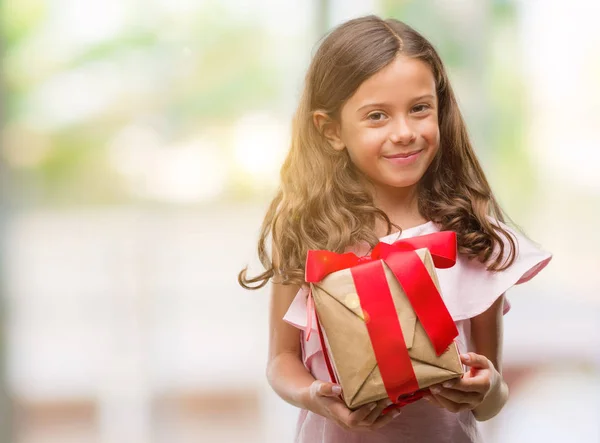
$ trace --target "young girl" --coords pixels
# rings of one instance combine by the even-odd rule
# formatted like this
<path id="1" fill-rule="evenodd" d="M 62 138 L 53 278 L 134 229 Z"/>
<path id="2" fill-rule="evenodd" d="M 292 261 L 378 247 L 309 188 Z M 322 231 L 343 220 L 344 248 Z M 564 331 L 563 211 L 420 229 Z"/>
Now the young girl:
<path id="1" fill-rule="evenodd" d="M 476 421 L 489 420 L 503 408 L 509 393 L 502 375 L 502 316 L 511 308 L 503 295 L 511 286 L 528 281 L 550 261 L 550 255 L 504 224 L 504 218 L 475 155 L 443 64 L 434 48 L 425 38 L 400 21 L 371 16 L 348 21 L 331 32 L 320 46 L 307 73 L 305 89 L 294 120 L 292 145 L 281 172 L 281 187 L 268 210 L 262 228 L 258 251 L 266 272 L 251 279 L 243 269 L 238 278 L 243 287 L 257 289 L 272 280 L 269 357 L 267 374 L 270 385 L 282 399 L 302 409 L 298 422 L 296 442 L 315 443 L 454 442 L 480 442 Z M 442 297 L 459 330 L 457 341 L 463 364 L 470 369 L 461 380 L 434 386 L 425 399 L 382 415 L 390 400 L 367 404 L 351 412 L 340 399 L 341 387 L 330 382 L 317 330 L 306 340 L 307 311 L 304 266 L 308 249 L 324 249 L 340 252 L 351 251 L 364 256 L 380 241 L 390 243 L 398 239 L 431 233 L 442 230 L 455 230 L 460 251 L 456 266 L 438 271 Z M 272 237 L 272 253 L 269 257 L 266 243 Z"/>

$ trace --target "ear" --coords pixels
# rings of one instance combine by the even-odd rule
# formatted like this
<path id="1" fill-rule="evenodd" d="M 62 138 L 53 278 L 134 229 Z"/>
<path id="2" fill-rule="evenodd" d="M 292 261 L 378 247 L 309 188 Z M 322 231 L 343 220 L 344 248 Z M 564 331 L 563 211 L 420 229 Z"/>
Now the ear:
<path id="1" fill-rule="evenodd" d="M 325 112 L 319 111 L 315 111 L 313 114 L 313 122 L 316 128 L 327 140 L 334 150 L 340 151 L 344 149 L 345 145 L 340 136 L 340 125 L 328 116 Z"/>

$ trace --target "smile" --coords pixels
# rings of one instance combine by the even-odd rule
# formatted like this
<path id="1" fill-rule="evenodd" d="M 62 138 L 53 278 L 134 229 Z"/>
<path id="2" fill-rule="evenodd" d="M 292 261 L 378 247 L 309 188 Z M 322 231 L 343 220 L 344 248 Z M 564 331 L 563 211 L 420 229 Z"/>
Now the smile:
<path id="1" fill-rule="evenodd" d="M 424 149 L 413 151 L 406 153 L 401 153 L 393 155 L 388 156 L 384 156 L 385 159 L 397 165 L 406 165 L 414 163 L 418 158 Z"/>

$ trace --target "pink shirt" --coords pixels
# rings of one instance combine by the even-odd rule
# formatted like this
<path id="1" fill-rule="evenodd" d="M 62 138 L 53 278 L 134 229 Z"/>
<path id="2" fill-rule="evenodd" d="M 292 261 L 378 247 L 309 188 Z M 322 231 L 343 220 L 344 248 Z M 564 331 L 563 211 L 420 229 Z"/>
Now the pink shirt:
<path id="1" fill-rule="evenodd" d="M 306 410 L 301 410 L 297 426 L 295 443 L 423 443 L 470 443 L 481 442 L 476 420 L 471 411 L 455 413 L 439 408 L 421 400 L 403 407 L 401 415 L 384 427 L 375 431 L 352 431 L 344 430 L 332 421 Z M 470 261 L 460 255 L 454 268 L 437 270 L 443 299 L 458 328 L 459 334 L 456 340 L 460 353 L 475 351 L 471 342 L 470 319 L 488 309 L 494 301 L 514 285 L 527 282 L 551 261 L 551 254 L 540 249 L 519 233 L 503 225 L 517 240 L 517 258 L 510 268 L 502 272 L 489 272 L 478 261 Z M 304 365 L 316 379 L 330 381 L 314 320 L 314 312 L 311 311 L 313 330 L 307 342 L 302 332 L 301 337 Z M 306 298 L 308 289 L 305 285 L 297 294 L 284 317 L 285 321 L 304 331 L 307 323 Z M 400 238 L 412 237 L 440 231 L 437 224 L 429 222 L 422 225 L 402 231 L 401 235 L 394 234 L 381 238 L 383 242 L 392 243 Z M 368 248 L 352 248 L 359 256 L 368 252 Z M 504 313 L 508 312 L 510 305 L 506 299 Z"/>

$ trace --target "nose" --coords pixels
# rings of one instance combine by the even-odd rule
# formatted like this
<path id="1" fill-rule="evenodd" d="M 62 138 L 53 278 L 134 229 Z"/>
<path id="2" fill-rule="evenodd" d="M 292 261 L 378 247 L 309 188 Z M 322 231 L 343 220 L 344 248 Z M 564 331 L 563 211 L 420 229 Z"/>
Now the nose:
<path id="1" fill-rule="evenodd" d="M 399 117 L 394 123 L 391 127 L 391 131 L 389 137 L 390 141 L 395 144 L 407 145 L 413 142 L 416 138 L 416 134 L 410 123 L 407 119 L 403 117 Z"/>

